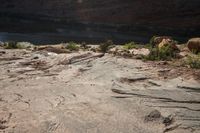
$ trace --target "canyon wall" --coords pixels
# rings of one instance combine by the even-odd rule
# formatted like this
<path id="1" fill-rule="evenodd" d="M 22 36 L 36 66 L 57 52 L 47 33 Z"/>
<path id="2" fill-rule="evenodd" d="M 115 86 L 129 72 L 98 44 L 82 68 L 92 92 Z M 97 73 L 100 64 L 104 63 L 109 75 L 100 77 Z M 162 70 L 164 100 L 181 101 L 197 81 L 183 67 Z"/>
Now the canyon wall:
<path id="1" fill-rule="evenodd" d="M 187 28 L 194 27 L 200 27 L 200 0 L 0 0 L 0 12 L 9 13 L 22 14 L 32 16 L 45 16 L 53 20 L 58 20 L 63 19 L 67 21 L 86 22 L 100 23 L 121 24 L 138 24 L 157 25 L 161 26 Z"/>

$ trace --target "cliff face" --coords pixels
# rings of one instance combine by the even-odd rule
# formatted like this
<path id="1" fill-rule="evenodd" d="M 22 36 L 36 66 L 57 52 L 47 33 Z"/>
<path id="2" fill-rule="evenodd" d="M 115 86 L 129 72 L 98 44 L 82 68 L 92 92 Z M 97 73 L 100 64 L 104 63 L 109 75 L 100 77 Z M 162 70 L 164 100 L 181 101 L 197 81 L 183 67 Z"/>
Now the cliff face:
<path id="1" fill-rule="evenodd" d="M 69 21 L 85 22 L 104 23 L 108 23 L 115 24 L 113 23 L 128 24 L 145 24 L 172 27 L 186 28 L 191 27 L 195 28 L 196 27 L 200 27 L 200 1 L 198 0 L 104 0 L 106 1 L 98 0 L 1 0 L 0 8 L 0 12 L 18 13 L 23 14 L 30 15 L 36 15 L 47 16 L 51 19 L 55 20 L 59 19 L 63 19 Z"/>

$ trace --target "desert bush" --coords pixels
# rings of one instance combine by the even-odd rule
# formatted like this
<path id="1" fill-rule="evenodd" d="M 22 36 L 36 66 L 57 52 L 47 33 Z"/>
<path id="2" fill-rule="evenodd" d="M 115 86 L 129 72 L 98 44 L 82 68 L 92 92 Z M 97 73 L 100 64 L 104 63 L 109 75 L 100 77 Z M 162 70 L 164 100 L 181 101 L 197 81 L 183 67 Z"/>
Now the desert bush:
<path id="1" fill-rule="evenodd" d="M 8 41 L 9 42 L 5 42 L 4 47 L 4 48 L 9 49 L 23 49 L 30 48 L 34 47 L 34 45 L 28 42 L 22 42 Z"/>
<path id="2" fill-rule="evenodd" d="M 200 69 L 200 55 L 193 55 L 191 56 L 191 55 L 186 58 L 184 63 L 186 64 L 184 65 L 190 66 L 188 67 L 193 68 Z"/>
<path id="3" fill-rule="evenodd" d="M 32 48 L 35 46 L 31 43 L 29 42 L 18 42 L 17 44 L 17 48 L 21 49 Z"/>
<path id="4" fill-rule="evenodd" d="M 154 48 L 151 48 L 150 50 L 150 54 L 148 56 L 144 56 L 144 59 L 149 60 L 171 60 L 172 58 L 176 58 L 176 53 L 170 46 L 170 45 L 163 47 L 159 49 L 158 47 Z"/>
<path id="5" fill-rule="evenodd" d="M 153 36 L 150 40 L 149 43 L 152 47 L 156 45 L 155 44 L 154 41 L 157 36 Z"/>
<path id="6" fill-rule="evenodd" d="M 77 44 L 73 42 L 69 42 L 68 45 L 67 44 L 65 48 L 70 50 L 71 51 L 78 51 L 79 49 L 79 48 L 78 44 Z"/>
<path id="7" fill-rule="evenodd" d="M 172 37 L 168 36 L 154 36 L 150 39 L 149 44 L 153 47 L 155 47 L 159 44 L 165 39 L 172 41 L 174 44 L 178 44 L 178 41 L 172 39 Z"/>
<path id="8" fill-rule="evenodd" d="M 149 43 L 145 45 L 144 48 L 151 49 L 153 48 L 151 44 Z"/>
<path id="9" fill-rule="evenodd" d="M 9 49 L 17 49 L 18 47 L 17 42 L 13 41 L 7 41 L 9 42 L 5 42 L 4 48 Z"/>
<path id="10" fill-rule="evenodd" d="M 99 48 L 101 52 L 106 53 L 109 49 L 110 47 L 111 49 L 111 46 L 115 45 L 114 44 L 112 40 L 110 40 L 106 41 L 106 42 L 99 45 Z"/>
<path id="11" fill-rule="evenodd" d="M 141 47 L 134 42 L 132 42 L 125 44 L 123 47 L 123 48 L 128 50 L 131 49 L 135 48 L 136 49 L 140 48 Z"/>

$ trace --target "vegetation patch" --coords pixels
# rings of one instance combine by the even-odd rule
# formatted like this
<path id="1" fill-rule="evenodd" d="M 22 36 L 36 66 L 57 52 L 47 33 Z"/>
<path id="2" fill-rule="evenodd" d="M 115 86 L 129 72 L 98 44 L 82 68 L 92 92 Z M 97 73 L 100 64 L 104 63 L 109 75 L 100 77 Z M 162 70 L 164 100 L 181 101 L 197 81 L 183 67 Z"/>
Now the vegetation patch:
<path id="1" fill-rule="evenodd" d="M 150 50 L 154 47 L 149 43 L 147 44 L 146 44 L 142 47 L 149 49 Z"/>
<path id="2" fill-rule="evenodd" d="M 17 44 L 17 42 L 13 41 L 7 41 L 9 42 L 5 42 L 4 48 L 7 49 L 18 49 L 19 48 Z"/>
<path id="3" fill-rule="evenodd" d="M 24 49 L 33 47 L 33 44 L 32 44 L 28 42 L 22 42 L 8 41 L 9 42 L 5 42 L 4 47 L 6 49 Z"/>
<path id="4" fill-rule="evenodd" d="M 150 54 L 146 56 L 144 56 L 144 59 L 147 60 L 153 60 L 151 61 L 158 60 L 171 60 L 172 58 L 176 58 L 176 54 L 177 55 L 175 51 L 172 49 L 170 45 L 166 46 L 165 46 L 161 48 L 155 47 L 157 48 L 151 48 L 150 50 Z"/>
<path id="5" fill-rule="evenodd" d="M 77 44 L 73 42 L 69 42 L 69 43 L 65 48 L 70 50 L 71 51 L 78 51 L 79 49 L 79 48 L 78 44 Z"/>
<path id="6" fill-rule="evenodd" d="M 114 44 L 112 40 L 110 40 L 106 41 L 106 42 L 99 45 L 99 48 L 101 52 L 106 53 Z"/>
<path id="7" fill-rule="evenodd" d="M 153 36 L 150 40 L 150 42 L 149 42 L 151 46 L 151 47 L 155 46 L 155 42 L 154 41 L 157 36 Z"/>
<path id="8" fill-rule="evenodd" d="M 191 68 L 200 69 L 200 54 L 198 55 L 191 55 L 186 58 L 184 62 L 185 64 L 186 65 L 190 67 Z"/>
<path id="9" fill-rule="evenodd" d="M 133 49 L 137 49 L 142 47 L 142 45 L 139 45 L 134 42 L 132 42 L 125 44 L 123 47 L 123 48 L 128 50 Z"/>

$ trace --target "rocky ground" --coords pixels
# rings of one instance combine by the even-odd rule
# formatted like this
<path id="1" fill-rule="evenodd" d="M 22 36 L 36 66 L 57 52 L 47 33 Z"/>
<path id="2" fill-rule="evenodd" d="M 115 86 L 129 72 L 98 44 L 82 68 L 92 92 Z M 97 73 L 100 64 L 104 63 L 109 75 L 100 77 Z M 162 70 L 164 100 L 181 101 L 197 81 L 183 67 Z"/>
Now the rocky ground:
<path id="1" fill-rule="evenodd" d="M 0 109 L 0 132 L 19 133 L 37 133 L 42 132 L 69 133 L 161 133 L 165 132 L 174 133 L 196 133 L 200 132 L 200 89 L 199 70 L 170 66 L 162 62 L 144 62 L 141 60 L 120 57 L 109 54 L 104 54 L 85 51 L 58 54 L 44 50 L 40 51 L 34 51 L 22 49 L 16 49 L 12 50 L 4 49 L 0 49 Z"/>

